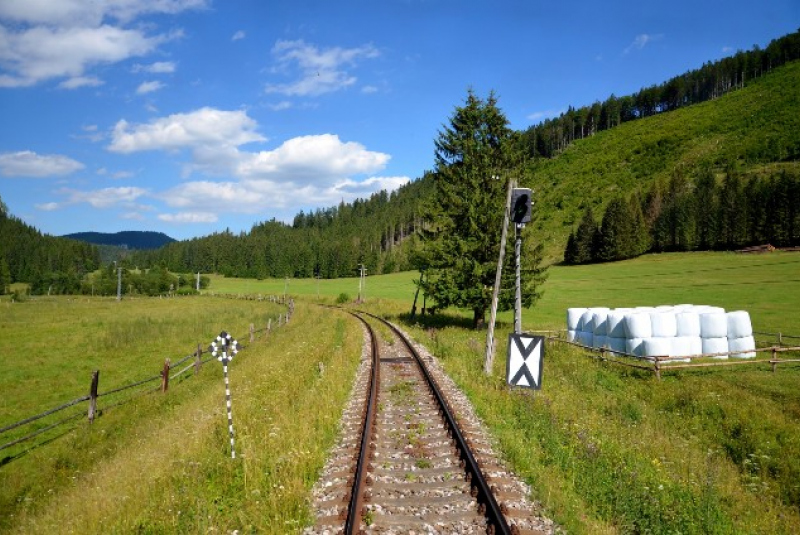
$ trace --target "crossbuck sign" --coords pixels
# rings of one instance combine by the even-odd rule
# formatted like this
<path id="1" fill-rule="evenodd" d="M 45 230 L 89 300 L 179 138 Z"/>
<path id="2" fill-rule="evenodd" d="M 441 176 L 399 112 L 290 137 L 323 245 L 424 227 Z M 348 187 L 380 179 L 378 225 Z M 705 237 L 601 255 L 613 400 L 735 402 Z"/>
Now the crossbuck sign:
<path id="1" fill-rule="evenodd" d="M 542 364 L 544 355 L 544 337 L 525 334 L 510 333 L 509 337 L 507 365 L 507 383 L 511 386 L 525 387 L 537 390 L 541 389 Z"/>

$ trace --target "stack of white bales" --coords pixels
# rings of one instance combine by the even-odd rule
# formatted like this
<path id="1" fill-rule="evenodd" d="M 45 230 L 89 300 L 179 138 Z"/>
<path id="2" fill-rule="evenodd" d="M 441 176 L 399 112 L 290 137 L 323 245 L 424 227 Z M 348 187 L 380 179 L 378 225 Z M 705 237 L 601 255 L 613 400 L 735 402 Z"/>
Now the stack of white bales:
<path id="1" fill-rule="evenodd" d="M 625 308 L 616 309 L 602 308 L 571 308 L 567 310 L 568 340 L 589 347 L 610 349 L 616 352 L 644 357 L 669 356 L 674 362 L 695 355 L 733 352 L 732 356 L 740 358 L 753 358 L 755 346 L 749 314 L 744 311 L 726 313 L 724 309 L 717 307 L 690 305 Z M 728 358 L 723 355 L 716 358 Z"/>

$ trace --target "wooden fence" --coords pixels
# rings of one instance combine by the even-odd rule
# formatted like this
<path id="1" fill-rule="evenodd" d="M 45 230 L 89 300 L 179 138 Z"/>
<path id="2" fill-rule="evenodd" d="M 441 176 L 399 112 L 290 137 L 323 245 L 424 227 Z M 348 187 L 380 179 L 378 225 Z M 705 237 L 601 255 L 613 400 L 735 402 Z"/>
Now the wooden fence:
<path id="1" fill-rule="evenodd" d="M 789 335 L 777 333 L 753 332 L 758 335 L 776 338 L 776 343 L 750 350 L 675 357 L 665 356 L 642 357 L 612 350 L 608 348 L 597 348 L 583 345 L 576 342 L 571 342 L 566 339 L 566 331 L 533 331 L 533 333 L 543 335 L 551 343 L 563 343 L 581 348 L 589 352 L 590 357 L 630 367 L 653 372 L 659 380 L 662 372 L 691 368 L 701 368 L 756 364 L 770 364 L 774 373 L 779 364 L 800 363 L 800 358 L 779 358 L 779 354 L 789 353 L 800 356 L 800 336 Z M 743 353 L 757 353 L 755 358 L 734 358 L 734 360 L 721 360 L 720 357 L 727 357 Z M 693 362 L 700 359 L 713 359 L 715 356 L 718 360 L 711 362 Z M 759 358 L 759 354 L 769 354 L 769 358 Z M 788 340 L 791 345 L 784 345 Z M 691 362 L 685 363 L 686 358 Z"/>
<path id="2" fill-rule="evenodd" d="M 100 370 L 93 371 L 90 380 L 89 393 L 33 416 L 28 417 L 0 428 L 0 436 L 33 423 L 82 403 L 88 402 L 88 408 L 0 445 L 0 452 L 18 444 L 26 442 L 61 426 L 86 418 L 91 423 L 105 411 L 130 402 L 144 395 L 156 392 L 167 392 L 170 384 L 191 370 L 195 376 L 200 372 L 202 365 L 216 358 L 209 356 L 203 357 L 211 354 L 208 349 L 204 349 L 202 344 L 198 344 L 196 350 L 191 354 L 180 359 L 173 363 L 167 358 L 158 374 L 132 383 L 103 392 L 99 392 Z M 286 313 L 280 313 L 274 327 L 271 317 L 262 328 L 257 328 L 252 322 L 249 327 L 249 342 L 254 342 L 257 334 L 263 332 L 267 338 L 273 328 L 288 324 L 294 311 L 294 301 L 283 296 L 262 298 L 261 296 L 226 295 L 217 294 L 216 297 L 255 300 L 266 300 L 287 306 Z M 126 398 L 98 409 L 98 399 L 104 397 L 138 388 L 160 380 L 159 385 L 154 388 L 150 387 L 138 391 Z M 0 458 L 0 465 L 6 464 L 18 456 Z"/>

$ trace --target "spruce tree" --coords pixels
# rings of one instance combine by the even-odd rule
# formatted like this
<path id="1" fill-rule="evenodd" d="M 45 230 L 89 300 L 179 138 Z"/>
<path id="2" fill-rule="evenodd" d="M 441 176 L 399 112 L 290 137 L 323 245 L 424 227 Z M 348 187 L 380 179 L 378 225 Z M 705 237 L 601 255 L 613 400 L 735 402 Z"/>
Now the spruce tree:
<path id="1" fill-rule="evenodd" d="M 418 267 L 426 269 L 426 280 L 422 286 L 427 295 L 433 298 L 438 307 L 456 306 L 473 310 L 473 327 L 481 327 L 490 304 L 500 246 L 500 237 L 505 207 L 507 180 L 519 171 L 512 168 L 518 159 L 515 154 L 516 143 L 508 126 L 508 121 L 497 105 L 497 98 L 492 92 L 485 101 L 469 90 L 464 106 L 457 107 L 435 141 L 435 192 L 427 210 L 427 221 L 423 232 L 424 246 Z M 523 293 L 523 304 L 530 305 L 537 296 L 528 287 Z M 501 310 L 509 304 L 505 298 L 499 303 Z M 522 260 L 529 262 L 536 259 L 526 255 Z"/>

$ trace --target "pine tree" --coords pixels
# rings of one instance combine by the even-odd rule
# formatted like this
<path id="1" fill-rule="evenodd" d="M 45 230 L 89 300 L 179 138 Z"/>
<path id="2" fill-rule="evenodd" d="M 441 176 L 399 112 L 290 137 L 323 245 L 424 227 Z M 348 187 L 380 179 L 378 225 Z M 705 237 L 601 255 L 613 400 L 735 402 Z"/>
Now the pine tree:
<path id="1" fill-rule="evenodd" d="M 479 99 L 470 89 L 464 105 L 456 108 L 448 124 L 440 131 L 435 143 L 436 169 L 434 175 L 436 190 L 428 209 L 428 230 L 422 233 L 425 242 L 419 266 L 426 268 L 427 279 L 422 286 L 427 295 L 433 298 L 439 307 L 457 306 L 473 310 L 473 326 L 481 327 L 490 304 L 499 253 L 501 227 L 504 215 L 506 184 L 515 161 L 515 147 L 519 146 L 513 137 L 506 118 L 497 106 L 497 99 L 492 92 L 486 100 Z M 528 291 L 523 297 L 524 302 L 532 303 L 536 296 Z"/>

